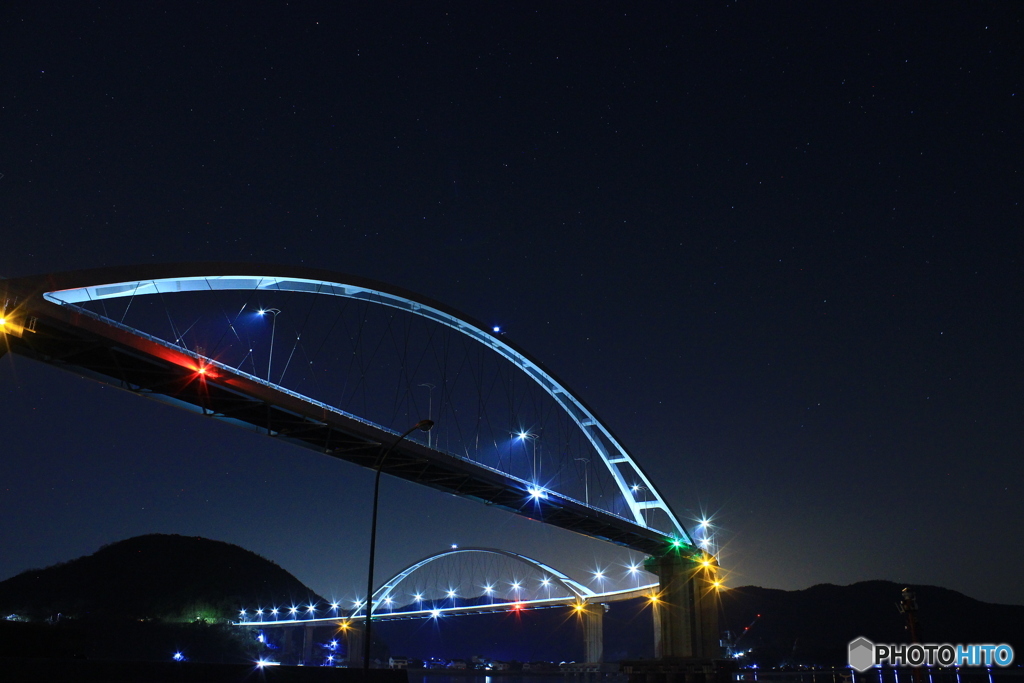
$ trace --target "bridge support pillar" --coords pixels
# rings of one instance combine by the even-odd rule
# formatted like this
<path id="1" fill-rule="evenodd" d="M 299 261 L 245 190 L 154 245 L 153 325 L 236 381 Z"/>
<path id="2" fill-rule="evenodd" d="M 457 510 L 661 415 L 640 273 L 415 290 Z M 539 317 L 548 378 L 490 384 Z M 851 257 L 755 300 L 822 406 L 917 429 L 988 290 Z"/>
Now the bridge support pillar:
<path id="1" fill-rule="evenodd" d="M 304 665 L 312 665 L 312 656 L 314 636 L 314 627 L 311 625 L 306 625 L 303 630 L 303 638 L 302 661 Z"/>
<path id="2" fill-rule="evenodd" d="M 603 621 L 605 610 L 605 605 L 597 603 L 588 603 L 579 611 L 583 626 L 585 653 L 585 663 L 598 663 L 603 661 Z"/>
<path id="3" fill-rule="evenodd" d="M 357 667 L 362 665 L 364 630 L 363 626 L 350 622 L 342 627 L 345 639 L 346 659 L 349 668 Z"/>
<path id="4" fill-rule="evenodd" d="M 720 657 L 718 618 L 719 607 L 718 590 L 714 583 L 716 566 L 712 557 L 701 554 L 690 555 L 685 552 L 670 551 L 664 556 L 648 558 L 646 567 L 660 578 L 660 591 L 656 599 L 652 601 L 655 633 L 655 653 L 658 658 L 691 658 L 714 659 Z"/>
<path id="5" fill-rule="evenodd" d="M 281 652 L 280 656 L 285 663 L 291 663 L 290 659 L 291 657 L 293 646 L 293 627 L 285 627 L 281 629 L 283 631 L 281 641 Z"/>

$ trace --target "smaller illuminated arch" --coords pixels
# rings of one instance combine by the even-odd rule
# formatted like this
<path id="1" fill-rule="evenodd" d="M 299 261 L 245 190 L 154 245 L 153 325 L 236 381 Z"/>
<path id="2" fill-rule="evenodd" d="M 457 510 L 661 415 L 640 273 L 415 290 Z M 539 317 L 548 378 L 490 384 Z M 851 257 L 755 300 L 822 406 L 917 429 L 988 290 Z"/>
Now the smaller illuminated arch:
<path id="1" fill-rule="evenodd" d="M 399 584 L 415 572 L 426 565 L 443 558 L 464 553 L 487 553 L 507 557 L 518 561 L 541 570 L 550 575 L 552 582 L 560 585 L 578 598 L 584 600 L 595 595 L 593 591 L 584 585 L 572 579 L 563 573 L 544 563 L 524 555 L 500 549 L 480 547 L 468 547 L 444 551 L 427 557 L 411 565 L 388 580 L 373 593 L 373 612 L 390 597 Z M 356 613 L 364 613 L 364 609 L 359 609 Z"/>

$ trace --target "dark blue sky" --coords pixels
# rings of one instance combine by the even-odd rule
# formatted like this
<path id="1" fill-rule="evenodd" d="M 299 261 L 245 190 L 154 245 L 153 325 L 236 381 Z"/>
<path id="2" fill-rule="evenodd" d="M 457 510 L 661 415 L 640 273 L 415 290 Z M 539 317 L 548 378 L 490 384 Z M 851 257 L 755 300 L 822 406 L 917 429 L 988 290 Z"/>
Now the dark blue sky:
<path id="1" fill-rule="evenodd" d="M 640 460 L 682 517 L 703 508 L 719 513 L 731 583 L 790 588 L 877 578 L 944 585 L 990 601 L 1022 603 L 1022 341 L 1021 6 L 1012 2 L 835 8 L 817 3 L 591 4 L 554 10 L 549 4 L 257 3 L 247 7 L 180 2 L 134 4 L 15 2 L 0 16 L 0 231 L 0 274 L 8 277 L 109 265 L 182 261 L 256 261 L 326 268 L 392 282 L 494 323 L 576 389 Z M 366 534 L 366 471 L 152 403 L 17 358 L 0 361 L 5 430 L 0 469 L 0 578 L 93 551 L 101 544 L 146 532 L 198 534 L 243 545 L 275 560 L 321 593 L 347 595 L 359 585 Z M 382 574 L 452 543 L 496 545 L 537 557 L 571 574 L 589 569 L 606 551 L 533 523 L 389 480 L 384 495 L 402 503 L 383 513 Z"/>

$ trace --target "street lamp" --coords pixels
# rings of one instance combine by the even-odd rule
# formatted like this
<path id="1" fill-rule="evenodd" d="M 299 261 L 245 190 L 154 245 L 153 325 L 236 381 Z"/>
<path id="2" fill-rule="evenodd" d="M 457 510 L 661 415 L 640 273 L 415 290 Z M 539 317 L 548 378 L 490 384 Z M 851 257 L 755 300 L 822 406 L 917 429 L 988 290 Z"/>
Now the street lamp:
<path id="1" fill-rule="evenodd" d="M 533 476 L 532 480 L 535 485 L 538 481 L 537 443 L 540 435 L 528 432 L 520 431 L 516 436 L 521 440 L 530 439 L 533 443 Z"/>
<path id="2" fill-rule="evenodd" d="M 272 329 L 272 333 L 270 347 L 270 351 L 268 363 L 267 381 L 271 382 L 271 370 L 274 341 L 276 330 L 276 321 L 277 315 L 281 313 L 280 309 L 272 308 L 267 309 L 258 309 L 257 313 L 261 316 L 268 314 L 273 314 Z"/>
<path id="3" fill-rule="evenodd" d="M 430 383 L 422 383 L 417 386 L 428 388 L 429 393 L 428 396 L 428 419 L 432 421 L 432 393 L 436 386 Z M 432 434 L 428 433 L 428 448 L 432 448 Z"/>
<path id="4" fill-rule="evenodd" d="M 644 491 L 642 502 L 646 503 L 647 499 L 646 491 L 648 491 L 647 487 L 635 483 L 631 486 L 631 490 L 634 495 L 634 501 L 636 498 L 636 494 L 641 491 Z M 649 525 L 648 513 L 648 509 L 645 505 L 643 508 L 644 523 Z"/>
<path id="5" fill-rule="evenodd" d="M 376 533 L 380 479 L 383 465 L 391 451 L 410 434 L 417 429 L 427 432 L 434 426 L 434 421 L 427 419 L 418 422 L 403 433 L 385 450 L 378 460 L 376 467 L 372 508 L 370 544 L 369 549 L 369 560 L 367 586 L 367 598 L 365 604 L 365 628 L 363 662 L 364 678 L 368 674 L 370 659 L 371 629 L 371 622 L 373 607 L 373 585 Z"/>
<path id="6" fill-rule="evenodd" d="M 585 486 L 585 502 L 589 507 L 589 465 L 590 459 L 581 457 L 579 458 L 575 458 L 576 461 L 580 461 L 584 462 Z"/>

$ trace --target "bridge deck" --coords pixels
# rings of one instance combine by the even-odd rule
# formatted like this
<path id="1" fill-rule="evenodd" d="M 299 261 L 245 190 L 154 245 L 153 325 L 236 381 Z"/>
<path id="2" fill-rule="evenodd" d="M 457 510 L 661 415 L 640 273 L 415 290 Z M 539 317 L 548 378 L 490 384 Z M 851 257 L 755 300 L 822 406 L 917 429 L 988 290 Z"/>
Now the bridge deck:
<path id="1" fill-rule="evenodd" d="M 138 394 L 170 403 L 222 421 L 255 428 L 271 436 L 365 467 L 374 468 L 382 445 L 393 441 L 395 433 L 164 341 L 151 338 L 73 305 L 59 305 L 44 299 L 37 280 L 0 282 L 8 308 L 4 349 Z M 539 498 L 531 496 L 527 482 L 469 460 L 407 440 L 394 449 L 382 469 L 385 473 L 459 496 L 484 502 L 526 517 L 649 554 L 660 554 L 673 543 L 673 537 L 551 491 Z"/>

